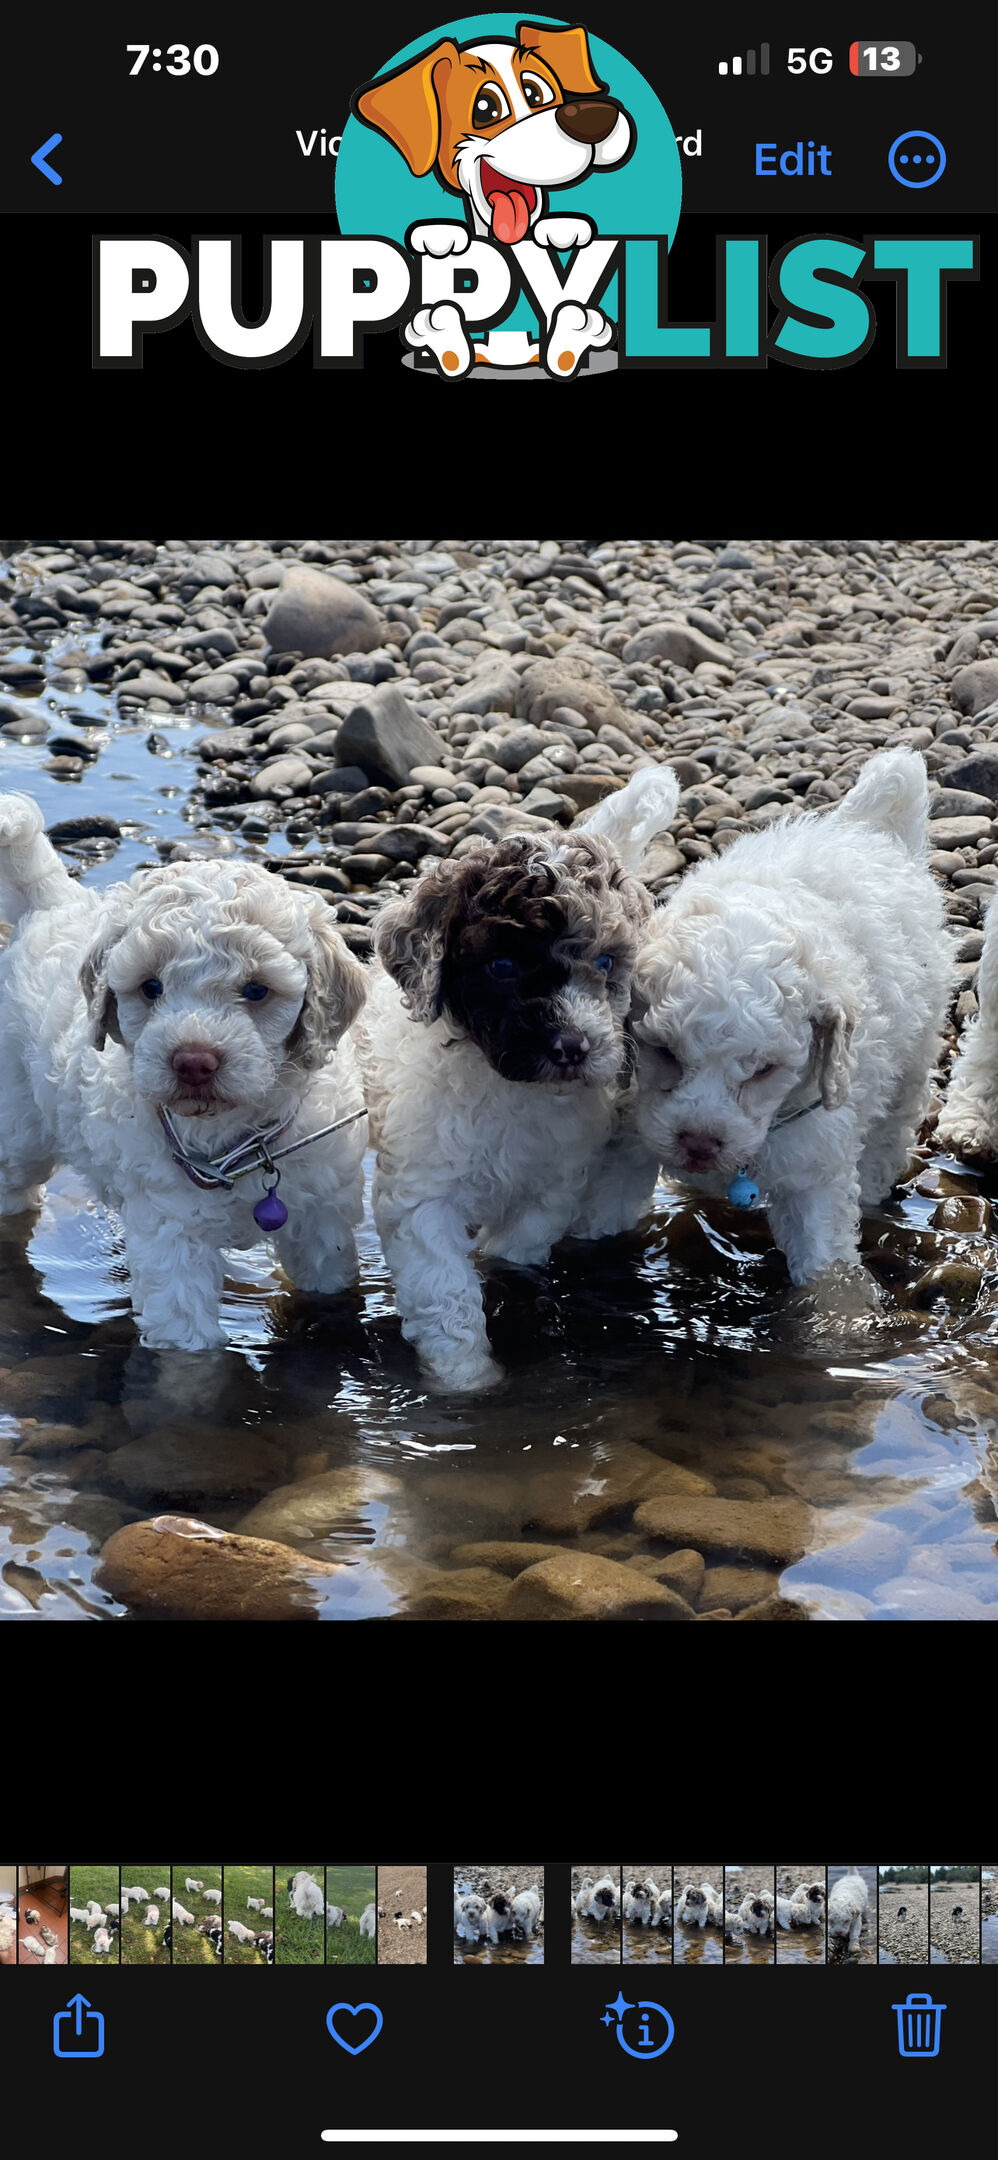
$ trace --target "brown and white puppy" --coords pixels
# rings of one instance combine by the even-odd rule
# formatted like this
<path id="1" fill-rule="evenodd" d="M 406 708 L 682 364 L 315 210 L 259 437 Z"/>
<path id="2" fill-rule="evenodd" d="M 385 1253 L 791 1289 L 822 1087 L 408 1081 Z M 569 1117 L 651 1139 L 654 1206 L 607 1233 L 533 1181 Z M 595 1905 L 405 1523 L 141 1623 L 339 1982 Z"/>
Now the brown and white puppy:
<path id="1" fill-rule="evenodd" d="M 443 186 L 462 198 L 467 224 L 417 224 L 408 235 L 414 250 L 434 258 L 465 252 L 473 235 L 516 248 L 528 239 L 561 250 L 589 246 L 596 229 L 586 216 L 546 216 L 545 192 L 578 183 L 591 169 L 620 166 L 633 151 L 635 126 L 595 73 L 584 28 L 519 23 L 516 39 L 485 35 L 459 46 L 450 37 L 356 92 L 352 103 L 357 117 L 392 143 L 416 177 L 434 172 Z M 472 347 L 466 338 L 460 308 L 437 297 L 438 304 L 417 309 L 406 335 L 409 343 L 430 349 L 442 374 L 464 375 L 474 359 L 509 366 L 539 359 L 539 349 L 521 332 L 497 332 Z M 554 363 L 561 377 L 574 373 L 585 349 L 609 343 L 613 328 L 599 310 L 564 302 L 552 309 L 547 332 L 562 331 Z"/>
<path id="2" fill-rule="evenodd" d="M 396 1290 L 404 1336 L 416 1345 L 428 1379 L 448 1390 L 476 1390 L 502 1377 L 491 1357 L 473 1251 L 517 1265 L 544 1265 L 554 1244 L 572 1230 L 586 1236 L 587 1181 L 612 1135 L 628 1059 L 625 1027 L 638 934 L 650 913 L 651 900 L 603 837 L 575 827 L 568 834 L 518 832 L 461 858 L 436 860 L 375 921 L 375 949 L 382 968 L 354 1037 L 377 1155 L 373 1197 L 375 1219 Z"/>
<path id="3" fill-rule="evenodd" d="M 774 1924 L 774 1903 L 772 1895 L 765 1891 L 757 1894 L 747 1893 L 739 1906 L 737 1916 L 745 1932 L 764 1935 L 772 1931 Z"/>

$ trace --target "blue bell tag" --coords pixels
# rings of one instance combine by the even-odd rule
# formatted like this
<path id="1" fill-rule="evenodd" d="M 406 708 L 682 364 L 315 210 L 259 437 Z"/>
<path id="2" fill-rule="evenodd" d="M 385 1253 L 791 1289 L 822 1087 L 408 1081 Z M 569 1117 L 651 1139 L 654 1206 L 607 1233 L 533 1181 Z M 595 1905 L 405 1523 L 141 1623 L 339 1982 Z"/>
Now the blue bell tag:
<path id="1" fill-rule="evenodd" d="M 758 1185 L 749 1177 L 745 1168 L 739 1168 L 727 1189 L 727 1199 L 733 1206 L 747 1209 L 757 1205 L 760 1197 Z"/>

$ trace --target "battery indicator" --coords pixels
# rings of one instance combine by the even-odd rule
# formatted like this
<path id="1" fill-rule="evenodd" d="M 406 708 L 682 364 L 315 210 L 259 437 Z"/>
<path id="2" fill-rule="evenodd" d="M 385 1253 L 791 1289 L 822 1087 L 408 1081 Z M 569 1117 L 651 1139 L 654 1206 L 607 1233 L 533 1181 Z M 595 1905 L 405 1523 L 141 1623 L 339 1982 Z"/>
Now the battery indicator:
<path id="1" fill-rule="evenodd" d="M 849 48 L 849 70 L 856 77 L 877 77 L 886 79 L 912 76 L 922 57 L 910 41 L 885 42 L 881 41 L 857 40 Z"/>

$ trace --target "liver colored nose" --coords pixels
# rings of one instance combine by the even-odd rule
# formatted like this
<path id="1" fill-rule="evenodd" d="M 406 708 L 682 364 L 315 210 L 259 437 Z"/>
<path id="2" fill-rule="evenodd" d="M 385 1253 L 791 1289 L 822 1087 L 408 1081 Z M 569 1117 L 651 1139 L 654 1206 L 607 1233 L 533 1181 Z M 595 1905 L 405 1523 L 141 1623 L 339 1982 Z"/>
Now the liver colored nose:
<path id="1" fill-rule="evenodd" d="M 178 1079 L 186 1086 L 196 1089 L 207 1088 L 216 1073 L 220 1062 L 218 1056 L 208 1048 L 181 1045 L 173 1054 L 171 1062 Z"/>
<path id="2" fill-rule="evenodd" d="M 679 1132 L 678 1137 L 679 1145 L 692 1164 L 708 1164 L 716 1157 L 722 1144 L 718 1138 L 700 1133 Z"/>
<path id="3" fill-rule="evenodd" d="M 581 1064 L 589 1053 L 591 1047 L 589 1039 L 584 1033 L 578 1030 L 565 1028 L 552 1038 L 552 1056 L 556 1062 L 570 1067 Z"/>
<path id="4" fill-rule="evenodd" d="M 566 102 L 556 108 L 557 125 L 573 140 L 586 143 L 599 143 L 608 137 L 617 121 L 619 108 L 610 101 L 598 99 Z"/>

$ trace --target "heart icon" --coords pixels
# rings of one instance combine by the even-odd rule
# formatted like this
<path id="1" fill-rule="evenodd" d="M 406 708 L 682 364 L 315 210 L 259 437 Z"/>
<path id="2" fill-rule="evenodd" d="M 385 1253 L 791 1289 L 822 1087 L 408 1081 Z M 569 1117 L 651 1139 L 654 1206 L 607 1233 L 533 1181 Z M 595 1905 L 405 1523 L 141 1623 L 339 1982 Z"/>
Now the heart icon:
<path id="1" fill-rule="evenodd" d="M 341 2002 L 333 2005 L 327 2013 L 326 2024 L 331 2037 L 347 2052 L 354 2056 L 358 2055 L 371 2045 L 382 2029 L 383 2015 L 377 2006 L 369 2002 L 354 2006 Z M 336 2019 L 339 2014 L 355 2019 L 366 2011 L 370 2012 L 376 2021 L 372 2031 L 356 2044 L 349 2042 L 336 2027 Z"/>

